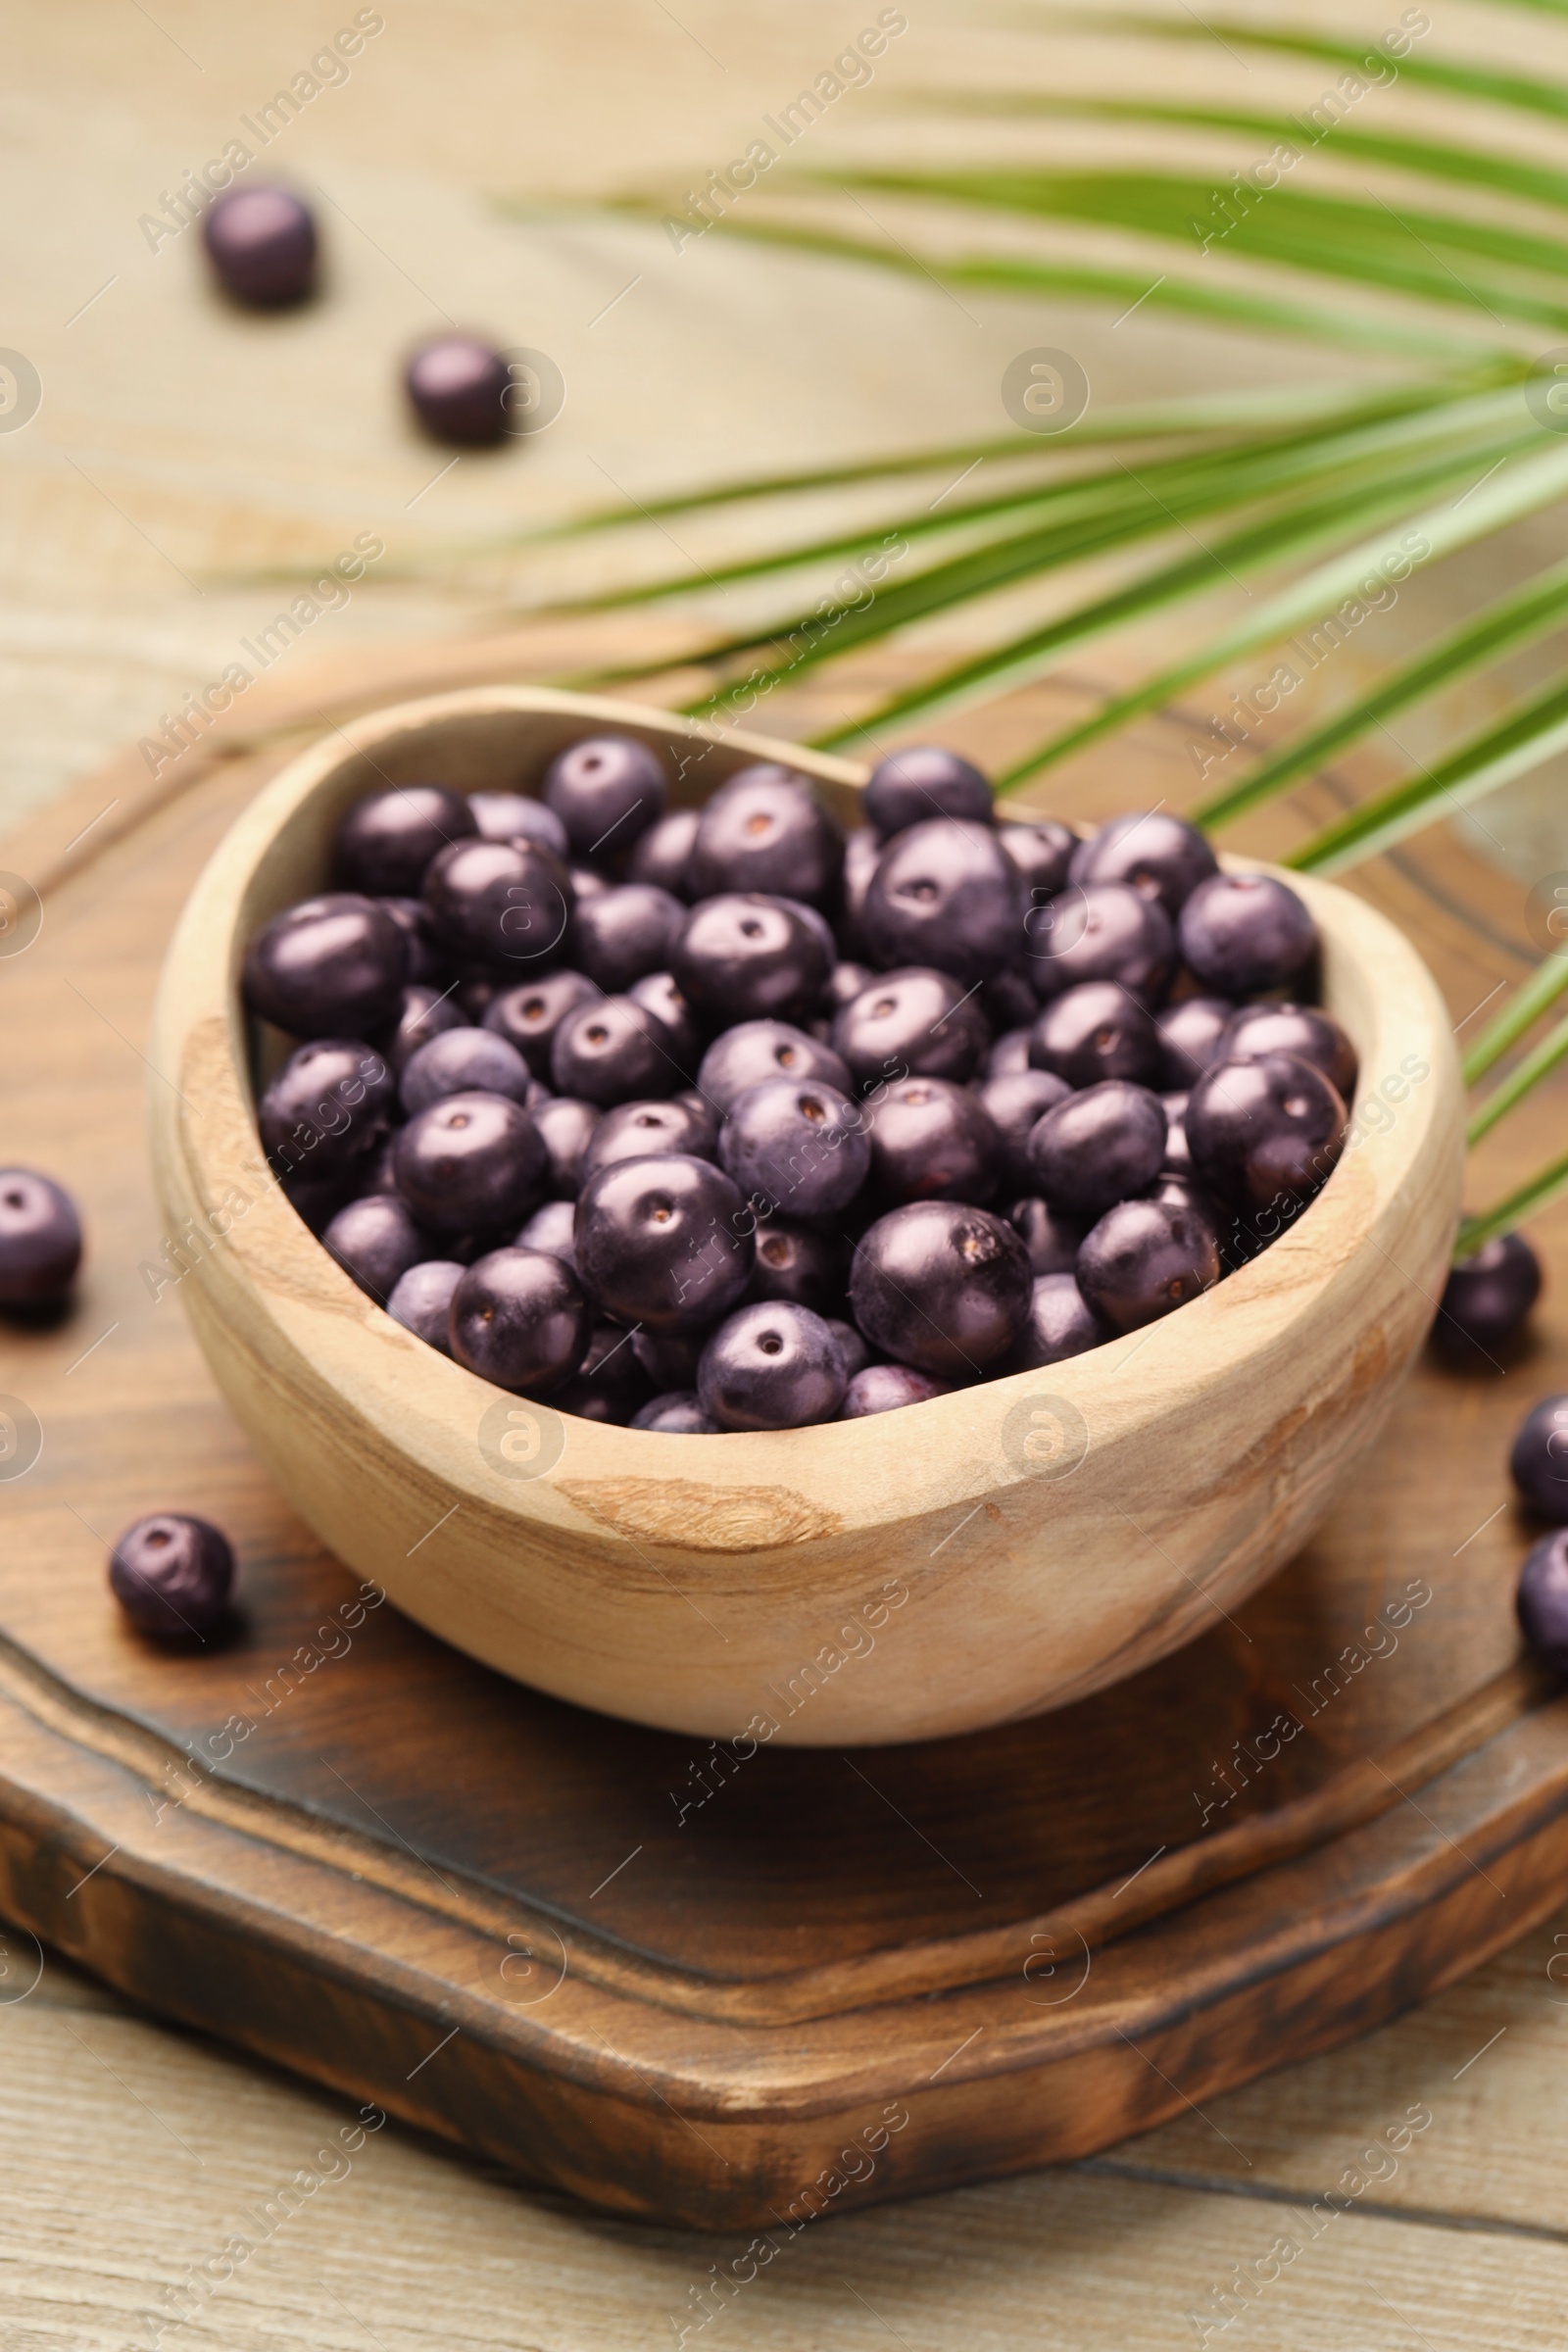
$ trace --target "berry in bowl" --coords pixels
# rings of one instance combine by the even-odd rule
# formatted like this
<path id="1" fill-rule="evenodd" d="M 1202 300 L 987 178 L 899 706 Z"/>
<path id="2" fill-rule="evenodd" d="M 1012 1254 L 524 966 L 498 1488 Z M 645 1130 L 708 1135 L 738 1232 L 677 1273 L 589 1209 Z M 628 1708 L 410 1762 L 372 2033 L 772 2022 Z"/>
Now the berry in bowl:
<path id="1" fill-rule="evenodd" d="M 1461 1091 L 1445 1008 L 1418 956 L 1380 914 L 1337 887 L 1227 860 L 1170 813 L 1132 814 L 1090 835 L 1009 804 L 1000 822 L 979 770 L 935 747 L 895 754 L 872 770 L 662 713 L 537 689 L 489 687 L 378 712 L 291 762 L 234 826 L 198 884 L 168 956 L 155 1030 L 154 1155 L 165 1217 L 220 1238 L 183 1288 L 200 1343 L 259 1453 L 321 1538 L 423 1625 L 508 1674 L 586 1706 L 706 1736 L 875 1742 L 956 1733 L 1069 1702 L 1195 1637 L 1302 1544 L 1379 1426 L 1431 1319 L 1458 1214 Z M 848 1630 L 870 1605 L 885 1628 L 869 1649 Z"/>

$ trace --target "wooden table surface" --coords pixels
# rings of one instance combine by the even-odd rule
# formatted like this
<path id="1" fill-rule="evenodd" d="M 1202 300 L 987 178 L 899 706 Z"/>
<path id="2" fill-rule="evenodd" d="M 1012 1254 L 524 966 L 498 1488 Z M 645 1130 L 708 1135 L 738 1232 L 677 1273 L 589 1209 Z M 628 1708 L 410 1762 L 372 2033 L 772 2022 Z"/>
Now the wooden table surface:
<path id="1" fill-rule="evenodd" d="M 222 313 L 202 287 L 190 234 L 151 246 L 138 222 L 353 17 L 286 1 L 258 17 L 200 0 L 80 0 L 12 18 L 1 110 L 8 307 L 0 339 L 38 368 L 43 405 L 25 429 L 0 436 L 0 692 L 6 718 L 0 821 L 7 827 L 172 710 L 285 601 L 265 567 L 308 568 L 369 529 L 399 558 L 548 517 L 583 501 L 764 462 L 997 429 L 995 381 L 1038 316 L 1001 303 L 961 319 L 939 293 L 719 249 L 676 256 L 642 233 L 566 219 L 519 230 L 490 205 L 496 191 L 604 190 L 724 161 L 876 12 L 737 0 L 606 0 L 557 13 L 390 0 L 344 85 L 321 89 L 269 161 L 319 196 L 331 242 L 331 299 L 298 318 L 261 324 Z M 178 2343 L 258 2352 L 269 2346 L 634 2348 L 707 2336 L 762 2347 L 1173 2347 L 1219 2338 L 1253 2347 L 1548 2347 L 1568 2338 L 1568 2121 L 1560 2091 L 1568 2028 L 1568 1910 L 1465 1984 L 1363 2042 L 1253 2085 L 1090 2165 L 857 2217 L 810 2233 L 699 2331 L 701 2286 L 728 2245 L 589 2218 L 389 2126 L 312 2190 L 283 2191 L 350 2119 L 323 2096 L 146 2019 L 14 1934 L 0 1942 L 0 2338 L 6 2352 Z M 553 353 L 569 386 L 562 423 L 534 448 L 455 467 L 405 430 L 393 392 L 397 351 L 449 315 Z M 442 567 L 360 593 L 287 655 L 288 689 L 368 640 L 471 634 L 498 615 L 498 574 Z M 977 27 L 952 1 L 912 24 L 823 138 L 893 136 L 897 88 L 1009 67 L 1023 36 Z M 1103 320 L 1076 318 L 1102 397 L 1211 378 L 1213 350 L 1140 318 L 1110 344 Z M 1425 2109 L 1431 2124 L 1283 2269 L 1269 2248 L 1400 2119 Z M 178 2292 L 192 2268 L 230 2260 L 234 2274 L 180 2326 Z M 1279 374 L 1282 359 L 1227 346 L 1228 373 Z M 1239 2265 L 1253 2281 L 1247 2301 L 1215 2302 Z M 1422 622 L 1413 597 L 1393 631 Z"/>

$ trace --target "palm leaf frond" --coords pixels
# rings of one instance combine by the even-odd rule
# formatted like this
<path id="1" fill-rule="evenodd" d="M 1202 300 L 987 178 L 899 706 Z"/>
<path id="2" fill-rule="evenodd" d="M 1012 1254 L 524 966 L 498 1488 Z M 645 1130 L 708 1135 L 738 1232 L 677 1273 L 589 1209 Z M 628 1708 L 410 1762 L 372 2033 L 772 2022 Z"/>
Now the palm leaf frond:
<path id="1" fill-rule="evenodd" d="M 1502 597 L 1376 688 L 1259 765 L 1245 780 L 1191 811 L 1194 821 L 1210 830 L 1237 819 L 1301 777 L 1327 764 L 1343 751 L 1406 709 L 1450 686 L 1500 656 L 1518 650 L 1568 623 L 1568 565 L 1565 562 Z"/>

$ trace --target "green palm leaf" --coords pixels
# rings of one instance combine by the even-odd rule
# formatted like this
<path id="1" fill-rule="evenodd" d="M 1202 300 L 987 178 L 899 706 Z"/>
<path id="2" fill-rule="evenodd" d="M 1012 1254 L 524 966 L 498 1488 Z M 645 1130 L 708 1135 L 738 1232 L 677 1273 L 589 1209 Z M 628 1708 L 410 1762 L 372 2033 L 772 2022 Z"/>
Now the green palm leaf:
<path id="1" fill-rule="evenodd" d="M 1468 1122 L 1467 1141 L 1472 1145 L 1478 1142 L 1544 1077 L 1568 1055 L 1568 1018 L 1559 1021 L 1485 1100 Z"/>
<path id="2" fill-rule="evenodd" d="M 847 173 L 828 183 L 925 199 L 941 199 L 1036 219 L 1065 219 L 1193 246 L 1201 234 L 1223 239 L 1231 256 L 1299 269 L 1561 330 L 1568 325 L 1568 308 L 1549 295 L 1568 270 L 1568 243 L 1452 215 L 1298 191 L 1282 184 L 1255 199 L 1255 207 L 1229 224 L 1213 180 L 1171 173 L 1120 172 L 1096 172 Z"/>
<path id="3" fill-rule="evenodd" d="M 1563 1156 L 1529 1180 L 1489 1211 L 1463 1220 L 1455 1244 L 1455 1258 L 1471 1255 L 1487 1242 L 1511 1231 L 1540 1213 L 1568 1192 L 1568 1155 Z"/>
<path id="4" fill-rule="evenodd" d="M 1476 1040 L 1464 1057 L 1463 1072 L 1466 1085 L 1471 1087 L 1502 1057 L 1568 988 L 1568 954 L 1547 956 Z"/>
<path id="5" fill-rule="evenodd" d="M 1568 681 L 1547 690 L 1501 723 L 1484 731 L 1433 770 L 1425 769 L 1351 810 L 1290 855 L 1284 862 L 1300 870 L 1332 875 L 1365 860 L 1432 824 L 1474 804 L 1503 784 L 1524 775 L 1568 747 Z"/>
<path id="6" fill-rule="evenodd" d="M 1046 261 L 1015 254 L 951 256 L 913 253 L 907 247 L 773 220 L 749 218 L 723 223 L 724 233 L 832 260 L 871 265 L 947 288 L 1020 296 L 1045 295 L 1102 302 L 1120 312 L 1146 305 L 1254 332 L 1406 357 L 1437 359 L 1451 364 L 1488 357 L 1494 346 L 1426 330 L 1414 321 L 1287 300 L 1217 280 L 1163 275 L 1152 283 L 1146 272 Z M 651 220 L 666 218 L 666 207 L 641 199 L 626 201 L 615 208 Z"/>
<path id="7" fill-rule="evenodd" d="M 1338 537 L 1348 522 L 1404 510 L 1412 494 L 1460 481 L 1475 463 L 1469 444 L 1416 466 L 1337 484 L 1333 495 L 1320 486 L 1306 499 L 1282 507 L 1135 581 L 887 700 L 871 712 L 811 739 L 820 748 L 840 747 L 887 726 L 943 713 L 1045 673 L 1077 649 L 1120 625 L 1298 552 Z M 975 596 L 1034 575 L 1063 556 L 1045 534 L 1030 534 L 1014 545 L 935 568 L 904 587 L 882 592 L 863 612 L 850 612 L 834 624 L 837 633 L 803 648 L 798 642 L 748 680 L 747 689 L 768 686 Z M 1100 552 L 1120 537 L 1106 524 L 1096 536 L 1080 533 L 1073 554 Z M 691 707 L 694 711 L 722 712 L 731 698 L 722 691 Z M 1160 514 L 1145 516 L 1148 531 L 1181 519 L 1166 506 Z M 794 640 L 811 627 L 811 614 L 802 614 L 788 633 Z M 746 642 L 731 641 L 721 653 L 750 650 Z"/>
<path id="8" fill-rule="evenodd" d="M 1289 144 L 1307 154 L 1315 143 L 1299 116 L 1134 100 L 1061 98 L 1042 92 L 995 92 L 926 93 L 926 102 L 947 111 L 991 117 L 1149 123 L 1238 134 L 1276 147 Z M 1334 129 L 1329 153 L 1336 162 L 1380 165 L 1452 188 L 1467 185 L 1487 187 L 1560 210 L 1568 210 L 1568 174 L 1530 161 L 1432 139 L 1400 136 L 1341 124 Z"/>
<path id="9" fill-rule="evenodd" d="M 1070 119 L 1112 139 L 1132 125 L 1296 148 L 1292 174 L 1261 193 L 1115 153 L 1064 169 L 1054 158 L 1000 163 L 984 150 L 932 169 L 898 164 L 773 177 L 718 230 L 834 265 L 893 270 L 966 300 L 1092 301 L 1119 319 L 1144 306 L 1231 329 L 1348 349 L 1368 363 L 1419 360 L 1393 388 L 1308 397 L 1294 410 L 1243 402 L 1202 418 L 1151 410 L 1138 418 L 1090 416 L 1046 449 L 1004 435 L 876 461 L 698 487 L 641 511 L 650 516 L 775 499 L 766 533 L 709 571 L 657 576 L 590 601 L 595 609 L 672 598 L 695 586 L 783 580 L 794 616 L 713 639 L 690 657 L 712 674 L 698 710 L 720 713 L 923 621 L 974 611 L 981 644 L 960 662 L 928 651 L 906 689 L 817 739 L 841 746 L 1031 682 L 1094 638 L 1241 586 L 1250 600 L 1088 719 L 1044 741 L 1000 781 L 1014 786 L 1226 667 L 1343 616 L 1360 579 L 1417 536 L 1431 565 L 1568 498 L 1568 441 L 1550 441 L 1523 394 L 1538 340 L 1568 337 L 1568 173 L 1519 151 L 1518 125 L 1568 121 L 1568 86 L 1545 56 L 1539 71 L 1448 52 L 1423 27 L 1397 62 L 1326 30 L 1217 20 L 1185 8 L 1179 16 L 1041 13 L 1029 20 L 1165 43 L 1202 41 L 1334 76 L 1337 97 L 1307 77 L 1296 109 L 1127 93 L 978 92 L 930 98 L 949 118 Z M 1568 563 L 1513 587 L 1196 811 L 1210 826 L 1230 821 L 1408 709 L 1568 623 Z M 1568 748 L 1568 683 L 1557 683 L 1440 760 L 1346 813 L 1294 853 L 1303 870 L 1343 872 Z M 795 502 L 826 488 L 893 488 L 945 466 L 956 477 L 934 498 L 890 499 L 883 525 L 799 523 Z M 1511 1051 L 1568 983 L 1568 963 L 1551 960 L 1494 1017 L 1467 1057 L 1474 1078 Z M 804 600 L 791 576 L 857 560 L 881 541 L 898 542 L 900 560 L 874 595 Z M 1475 1110 L 1474 1132 L 1485 1133 L 1568 1054 L 1567 1018 L 1559 1019 Z M 1463 1229 L 1467 1248 L 1568 1190 L 1568 1157 Z M 1065 576 L 1049 617 L 1026 627 L 994 599 Z M 1511 0 L 1530 16 L 1568 22 L 1568 0 Z M 637 519 L 626 512 L 580 517 L 562 537 Z M 1111 582 L 1074 588 L 1075 566 L 1112 563 Z M 618 209 L 651 221 L 670 209 L 642 194 Z M 1448 108 L 1439 128 L 1410 108 L 1432 94 Z M 897 209 L 896 234 L 861 200 L 880 196 Z"/>
<path id="10" fill-rule="evenodd" d="M 1538 640 L 1568 621 L 1568 565 L 1565 562 L 1496 601 L 1387 681 L 1255 768 L 1248 778 L 1190 811 L 1194 821 L 1209 829 L 1228 823 L 1273 797 L 1300 777 L 1322 767 L 1350 745 L 1402 710 L 1456 682 L 1493 660 Z"/>
<path id="11" fill-rule="evenodd" d="M 1276 644 L 1332 612 L 1369 572 L 1385 568 L 1393 552 L 1391 534 L 1358 545 L 1304 578 L 1199 651 L 1108 704 L 1093 717 L 1047 741 L 1008 769 L 998 782 L 1005 790 L 1060 761 L 1143 712 L 1163 707 L 1177 694 L 1231 662 Z M 1525 462 L 1483 480 L 1458 501 L 1439 504 L 1409 518 L 1405 532 L 1425 539 L 1432 553 L 1422 562 L 1433 562 L 1568 495 L 1568 442 L 1529 455 L 1530 440 L 1515 445 Z"/>
<path id="12" fill-rule="evenodd" d="M 1100 35 L 1119 31 L 1150 40 L 1194 41 L 1215 39 L 1226 45 L 1276 55 L 1314 60 L 1356 74 L 1367 62 L 1371 43 L 1358 46 L 1301 30 L 1274 29 L 1210 15 L 1184 20 L 1108 11 L 1075 17 L 1055 12 L 1057 22 L 1076 22 Z M 1547 79 L 1503 73 L 1468 60 L 1429 54 L 1414 46 L 1396 62 L 1397 75 L 1404 83 L 1552 120 L 1568 119 L 1568 86 Z M 1513 4 L 1539 7 L 1558 16 L 1564 13 L 1545 0 L 1513 0 Z"/>

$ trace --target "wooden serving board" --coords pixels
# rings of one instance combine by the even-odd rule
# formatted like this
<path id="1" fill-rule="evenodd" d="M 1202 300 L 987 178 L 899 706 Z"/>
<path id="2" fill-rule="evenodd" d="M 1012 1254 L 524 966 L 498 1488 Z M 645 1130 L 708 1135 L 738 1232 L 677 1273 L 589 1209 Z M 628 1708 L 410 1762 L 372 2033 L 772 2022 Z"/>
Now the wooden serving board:
<path id="1" fill-rule="evenodd" d="M 573 1710 L 481 1670 L 362 1592 L 271 1491 L 219 1399 L 187 1330 L 146 1177 L 142 1040 L 161 950 L 187 887 L 233 813 L 291 746 L 229 738 L 155 785 L 123 763 L 0 857 L 42 894 L 42 934 L 0 964 L 5 1152 L 58 1173 L 83 1202 L 91 1255 L 70 1318 L 0 1339 L 0 1405 L 39 1458 L 0 1488 L 0 1914 L 149 2005 L 603 2206 L 703 2226 L 791 2232 L 814 2215 L 1084 2154 L 1383 2020 L 1519 1936 L 1568 1892 L 1568 1702 L 1520 1659 L 1510 1592 L 1525 1540 L 1502 1475 L 1507 1436 L 1531 1399 L 1568 1378 L 1546 1341 L 1484 1379 L 1422 1366 L 1372 1461 L 1310 1550 L 1236 1615 L 1137 1680 L 1061 1713 L 954 1741 L 849 1753 L 693 1742 Z M 105 1551 L 122 1525 L 155 1506 L 196 1510 L 227 1528 L 241 1556 L 242 1623 L 227 1642 L 171 1654 L 129 1635 L 105 1591 Z M 1525 966 L 1522 895 L 1440 844 L 1372 886 L 1433 956 L 1458 1015 Z M 1541 1156 L 1560 1097 L 1520 1116 L 1487 1185 Z M 391 693 L 487 668 L 445 648 L 424 666 L 403 655 Z M 898 1644 L 896 1608 L 873 1639 Z"/>

